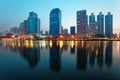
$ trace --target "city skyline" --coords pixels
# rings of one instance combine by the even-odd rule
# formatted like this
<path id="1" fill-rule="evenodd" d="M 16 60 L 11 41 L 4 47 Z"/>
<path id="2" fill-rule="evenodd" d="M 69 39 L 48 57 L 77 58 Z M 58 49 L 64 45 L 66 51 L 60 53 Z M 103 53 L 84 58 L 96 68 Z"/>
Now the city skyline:
<path id="1" fill-rule="evenodd" d="M 28 15 L 28 13 L 32 11 L 36 12 L 41 20 L 41 29 L 48 30 L 49 28 L 49 15 L 50 11 L 54 8 L 58 8 L 61 9 L 62 13 L 62 26 L 65 28 L 70 29 L 70 26 L 76 26 L 76 12 L 80 10 L 86 9 L 87 11 L 87 15 L 91 15 L 89 14 L 94 13 L 95 16 L 99 14 L 99 12 L 101 12 L 105 15 L 107 15 L 108 12 L 110 12 L 114 15 L 113 20 L 113 25 L 114 31 L 112 32 L 116 33 L 120 32 L 119 23 L 119 17 L 118 13 L 119 11 L 118 9 L 120 2 L 119 0 L 114 1 L 104 0 L 104 2 L 102 1 L 93 1 L 95 0 L 89 1 L 87 0 L 83 1 L 76 0 L 74 1 L 60 1 L 62 0 L 55 1 L 51 1 L 47 0 L 41 1 L 36 0 L 35 2 L 31 0 L 29 1 L 25 0 L 27 1 L 20 0 L 22 1 L 17 1 L 13 0 L 9 2 L 10 1 L 4 0 L 0 0 L 0 7 L 1 13 L 0 18 L 1 16 L 0 23 L 0 32 L 2 31 L 9 30 L 11 28 L 16 26 L 19 27 L 20 23 L 21 22 L 26 19 L 27 19 Z M 109 3 L 109 4 L 107 3 L 108 1 Z M 67 7 L 66 5 L 67 3 Z M 89 2 L 89 5 L 88 3 Z"/>

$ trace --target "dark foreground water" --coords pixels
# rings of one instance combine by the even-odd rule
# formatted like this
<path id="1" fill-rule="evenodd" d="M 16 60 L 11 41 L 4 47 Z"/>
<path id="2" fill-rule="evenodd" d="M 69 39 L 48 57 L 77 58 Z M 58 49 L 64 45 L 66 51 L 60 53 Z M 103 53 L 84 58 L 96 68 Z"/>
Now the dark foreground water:
<path id="1" fill-rule="evenodd" d="M 120 80 L 120 42 L 118 41 L 70 41 L 55 41 L 57 42 L 51 41 L 29 41 L 25 40 L 27 41 L 0 41 L 0 80 L 65 80 L 82 80 L 86 79 L 91 80 Z"/>

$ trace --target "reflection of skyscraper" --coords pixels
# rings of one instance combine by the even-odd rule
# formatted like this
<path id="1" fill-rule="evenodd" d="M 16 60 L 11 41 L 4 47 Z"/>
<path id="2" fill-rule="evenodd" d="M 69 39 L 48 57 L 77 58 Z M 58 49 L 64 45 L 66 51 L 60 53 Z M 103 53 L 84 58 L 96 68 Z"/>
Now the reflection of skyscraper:
<path id="1" fill-rule="evenodd" d="M 77 69 L 80 70 L 84 70 L 82 71 L 86 70 L 87 60 L 87 56 L 86 47 L 86 43 L 84 42 L 78 42 L 77 45 Z M 81 47 L 81 45 L 82 45 L 82 46 Z"/>
<path id="2" fill-rule="evenodd" d="M 112 43 L 111 41 L 107 43 L 106 51 L 105 56 L 105 63 L 109 66 L 113 65 L 112 64 L 112 45 L 113 41 Z"/>
<path id="3" fill-rule="evenodd" d="M 58 45 L 57 47 L 57 42 L 56 41 L 52 43 L 52 47 L 50 47 L 50 66 L 51 70 L 56 72 L 60 71 L 61 65 L 61 59 L 60 55 L 61 57 L 60 53 L 60 49 Z"/>
<path id="4" fill-rule="evenodd" d="M 100 42 L 100 46 L 98 50 L 97 61 L 97 62 L 100 68 L 101 66 L 102 68 L 103 62 L 103 44 L 104 46 L 103 42 Z"/>
<path id="5" fill-rule="evenodd" d="M 95 56 L 96 58 L 95 50 L 93 51 L 90 50 L 89 55 L 89 61 L 92 67 L 95 63 Z"/>
<path id="6" fill-rule="evenodd" d="M 71 54 L 75 54 L 75 41 L 70 41 L 69 45 L 70 43 L 70 50 Z"/>
<path id="7" fill-rule="evenodd" d="M 38 63 L 40 59 L 40 48 L 38 47 L 34 47 L 33 45 L 33 48 L 28 46 L 28 48 L 25 47 L 27 46 L 22 45 L 24 42 L 21 42 L 21 45 L 20 53 L 24 58 L 25 59 L 28 61 L 30 67 L 32 68 L 36 66 L 37 66 Z M 33 42 L 33 44 L 34 44 L 34 43 Z"/>
<path id="8" fill-rule="evenodd" d="M 61 10 L 57 8 L 53 9 L 50 13 L 50 33 L 49 31 L 50 35 L 57 36 L 61 33 Z"/>
<path id="9" fill-rule="evenodd" d="M 86 35 L 87 31 L 86 33 L 87 29 L 87 19 L 86 10 L 80 10 L 82 11 L 77 11 L 77 35 L 80 36 L 86 36 Z"/>
<path id="10" fill-rule="evenodd" d="M 75 54 L 75 44 L 74 46 L 70 48 L 70 50 L 71 54 Z"/>

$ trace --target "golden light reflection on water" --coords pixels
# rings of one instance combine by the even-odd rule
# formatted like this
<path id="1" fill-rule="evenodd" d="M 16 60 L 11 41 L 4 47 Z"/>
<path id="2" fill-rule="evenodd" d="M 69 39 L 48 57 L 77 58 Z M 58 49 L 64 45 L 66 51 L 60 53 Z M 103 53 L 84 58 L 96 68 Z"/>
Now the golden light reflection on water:
<path id="1" fill-rule="evenodd" d="M 120 49 L 120 42 L 117 42 L 117 51 L 119 51 Z"/>
<path id="2" fill-rule="evenodd" d="M 27 40 L 25 40 L 25 45 L 27 49 L 29 46 L 29 41 Z"/>
<path id="3" fill-rule="evenodd" d="M 61 49 L 63 46 L 63 41 L 61 41 L 63 40 L 59 41 L 59 45 Z"/>
<path id="4" fill-rule="evenodd" d="M 70 46 L 72 49 L 75 45 L 75 41 L 70 41 Z"/>
<path id="5" fill-rule="evenodd" d="M 49 43 L 50 48 L 52 48 L 53 42 L 52 44 L 52 40 L 50 40 Z"/>

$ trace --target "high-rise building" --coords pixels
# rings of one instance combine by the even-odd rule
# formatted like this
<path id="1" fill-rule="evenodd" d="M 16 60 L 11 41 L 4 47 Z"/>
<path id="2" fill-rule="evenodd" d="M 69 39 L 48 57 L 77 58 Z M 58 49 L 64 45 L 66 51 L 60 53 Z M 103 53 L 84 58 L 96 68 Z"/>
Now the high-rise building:
<path id="1" fill-rule="evenodd" d="M 36 33 L 34 34 L 39 34 L 40 30 L 40 19 L 39 19 L 37 14 L 34 12 L 30 12 L 29 15 L 28 20 L 27 33 L 27 34 L 31 34 Z"/>
<path id="2" fill-rule="evenodd" d="M 75 35 L 75 26 L 71 26 L 70 29 L 70 33 L 71 35 Z"/>
<path id="3" fill-rule="evenodd" d="M 81 37 L 85 37 L 87 32 L 87 19 L 86 10 L 80 10 L 82 11 L 77 11 L 77 35 Z"/>
<path id="4" fill-rule="evenodd" d="M 91 13 L 90 17 L 89 15 L 89 35 L 92 36 L 98 34 L 98 26 L 96 20 L 95 22 L 95 17 L 94 13 Z"/>
<path id="5" fill-rule="evenodd" d="M 55 36 L 59 36 L 57 35 L 61 34 L 61 10 L 58 8 L 53 9 L 50 13 L 50 32 L 49 30 L 50 35 Z"/>
<path id="6" fill-rule="evenodd" d="M 94 13 L 90 13 L 92 14 L 89 16 L 89 24 L 93 22 L 95 22 L 95 17 Z"/>
<path id="7" fill-rule="evenodd" d="M 89 35 L 92 36 L 98 34 L 98 27 L 97 22 L 92 22 L 89 24 L 90 28 Z"/>
<path id="8" fill-rule="evenodd" d="M 113 34 L 113 16 L 109 11 L 108 13 L 105 17 L 105 35 L 109 37 L 111 37 Z"/>
<path id="9" fill-rule="evenodd" d="M 98 34 L 104 35 L 104 13 L 103 15 L 101 11 L 98 16 L 97 14 L 97 18 L 98 30 Z"/>

